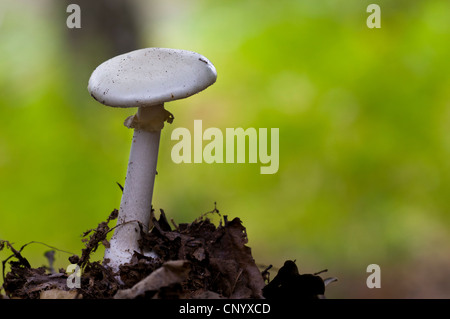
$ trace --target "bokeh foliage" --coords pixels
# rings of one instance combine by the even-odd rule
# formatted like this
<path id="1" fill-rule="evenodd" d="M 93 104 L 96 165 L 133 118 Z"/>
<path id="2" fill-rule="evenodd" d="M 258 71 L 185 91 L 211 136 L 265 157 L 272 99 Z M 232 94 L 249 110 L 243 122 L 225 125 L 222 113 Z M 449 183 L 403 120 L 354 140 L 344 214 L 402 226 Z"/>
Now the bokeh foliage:
<path id="1" fill-rule="evenodd" d="M 329 267 L 331 274 L 343 278 L 357 277 L 364 286 L 367 264 L 377 263 L 386 269 L 410 265 L 418 259 L 433 259 L 433 253 L 449 250 L 450 128 L 450 4 L 447 0 L 417 1 L 376 1 L 382 7 L 382 29 L 368 29 L 366 7 L 371 1 L 350 0 L 198 1 L 135 1 L 141 46 L 171 47 L 196 51 L 208 57 L 218 69 L 218 82 L 197 96 L 168 104 L 167 108 L 175 115 L 175 122 L 163 129 L 153 205 L 178 222 L 188 222 L 217 205 L 221 213 L 240 217 L 246 226 L 255 258 L 259 263 L 279 265 L 286 259 L 296 259 L 307 273 Z M 120 191 L 115 182 L 123 183 L 132 132 L 123 127 L 122 122 L 132 111 L 105 107 L 92 100 L 86 89 L 88 77 L 97 64 L 111 57 L 101 41 L 91 41 L 88 46 L 71 47 L 65 24 L 65 8 L 50 1 L 2 1 L 0 13 L 0 237 L 21 244 L 35 239 L 76 253 L 81 249 L 80 234 L 106 218 L 111 210 L 120 206 Z M 172 130 L 177 127 L 192 128 L 195 119 L 202 119 L 204 128 L 253 127 L 280 128 L 280 169 L 275 175 L 259 175 L 259 164 L 174 164 L 170 157 Z M 44 263 L 41 248 L 31 254 L 36 263 Z M 345 281 L 330 290 L 344 291 Z M 61 267 L 65 267 L 65 255 L 61 255 Z M 354 296 L 347 290 L 341 297 Z"/>

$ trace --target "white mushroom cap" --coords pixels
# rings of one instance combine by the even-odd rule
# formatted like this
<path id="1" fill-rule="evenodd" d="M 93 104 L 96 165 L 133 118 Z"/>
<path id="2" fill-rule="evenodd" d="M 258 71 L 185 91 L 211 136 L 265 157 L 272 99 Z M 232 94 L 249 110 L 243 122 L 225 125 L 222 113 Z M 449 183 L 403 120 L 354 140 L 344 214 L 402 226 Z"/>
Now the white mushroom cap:
<path id="1" fill-rule="evenodd" d="M 89 79 L 88 90 L 95 99 L 105 105 L 116 107 L 142 107 L 155 105 L 174 100 L 185 98 L 201 91 L 214 83 L 217 77 L 216 69 L 208 59 L 197 53 L 183 50 L 162 48 L 145 48 L 117 56 L 104 62 L 96 68 Z"/>

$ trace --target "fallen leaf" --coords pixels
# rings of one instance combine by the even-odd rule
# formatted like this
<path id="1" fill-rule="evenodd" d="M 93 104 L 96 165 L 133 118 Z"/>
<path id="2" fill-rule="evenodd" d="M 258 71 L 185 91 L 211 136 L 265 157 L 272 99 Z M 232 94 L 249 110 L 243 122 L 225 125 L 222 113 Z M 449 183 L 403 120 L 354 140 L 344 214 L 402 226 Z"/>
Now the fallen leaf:
<path id="1" fill-rule="evenodd" d="M 120 290 L 115 294 L 114 299 L 133 299 L 150 291 L 157 291 L 165 287 L 184 281 L 188 276 L 190 269 L 188 260 L 177 260 L 175 261 L 169 261 L 165 263 L 159 268 L 153 272 L 148 276 L 136 284 L 131 289 Z"/>
<path id="2" fill-rule="evenodd" d="M 77 296 L 78 294 L 76 290 L 72 290 L 68 291 L 59 289 L 51 289 L 49 290 L 45 290 L 40 292 L 40 299 L 74 299 L 79 298 L 82 296 Z"/>

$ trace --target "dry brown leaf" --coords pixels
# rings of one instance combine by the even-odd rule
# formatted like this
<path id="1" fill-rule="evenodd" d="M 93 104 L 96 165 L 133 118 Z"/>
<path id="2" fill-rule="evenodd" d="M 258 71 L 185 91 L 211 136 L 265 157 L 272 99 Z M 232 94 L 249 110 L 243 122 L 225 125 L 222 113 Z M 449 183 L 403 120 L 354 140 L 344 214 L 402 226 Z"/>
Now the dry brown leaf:
<path id="1" fill-rule="evenodd" d="M 59 289 L 51 289 L 49 290 L 45 290 L 40 292 L 40 299 L 71 299 L 80 298 L 80 296 L 77 296 L 78 294 L 76 290 L 72 290 L 68 291 Z"/>
<path id="2" fill-rule="evenodd" d="M 120 290 L 115 294 L 114 299 L 133 299 L 144 294 L 149 291 L 157 291 L 164 287 L 183 282 L 188 276 L 190 269 L 188 260 L 177 260 L 175 261 L 169 261 L 165 263 L 159 268 L 153 272 L 148 276 L 129 289 Z"/>

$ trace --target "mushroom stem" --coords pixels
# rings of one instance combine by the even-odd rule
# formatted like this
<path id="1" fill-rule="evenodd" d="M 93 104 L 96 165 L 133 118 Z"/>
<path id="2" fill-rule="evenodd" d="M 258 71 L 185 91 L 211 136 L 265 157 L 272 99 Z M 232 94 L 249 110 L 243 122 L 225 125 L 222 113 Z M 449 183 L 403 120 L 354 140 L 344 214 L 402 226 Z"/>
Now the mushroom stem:
<path id="1" fill-rule="evenodd" d="M 112 270 L 118 272 L 119 266 L 129 262 L 135 251 L 143 253 L 139 248 L 138 240 L 141 239 L 139 225 L 140 223 L 146 231 L 149 223 L 153 192 L 161 130 L 164 124 L 164 117 L 160 115 L 166 112 L 162 104 L 154 106 L 140 107 L 137 113 L 132 119 L 133 125 L 129 126 L 125 120 L 126 126 L 135 128 L 133 136 L 127 172 L 119 213 L 117 224 L 118 225 L 110 241 L 110 247 L 105 250 L 105 260 L 109 259 L 108 265 Z M 148 123 L 154 123 L 157 118 L 161 118 L 155 122 L 160 122 L 158 125 L 149 127 Z"/>

